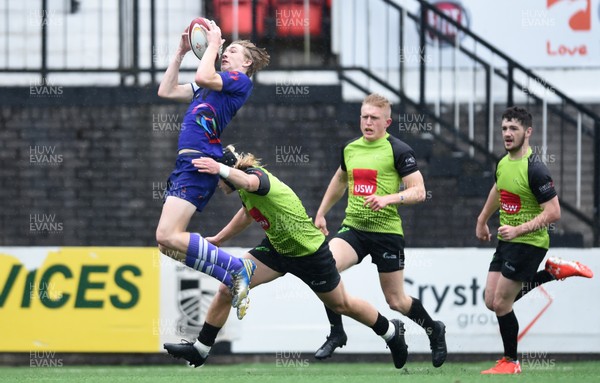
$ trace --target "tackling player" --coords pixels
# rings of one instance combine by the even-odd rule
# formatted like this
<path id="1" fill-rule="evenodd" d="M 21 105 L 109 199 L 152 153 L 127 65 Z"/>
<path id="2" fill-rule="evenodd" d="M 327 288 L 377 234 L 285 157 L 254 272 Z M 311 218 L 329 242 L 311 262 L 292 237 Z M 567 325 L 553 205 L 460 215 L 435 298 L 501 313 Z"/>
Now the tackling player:
<path id="1" fill-rule="evenodd" d="M 251 259 L 257 266 L 252 282 L 252 288 L 274 280 L 289 272 L 302 280 L 331 310 L 350 317 L 369 327 L 387 343 L 396 367 L 401 368 L 406 361 L 407 353 L 401 322 L 395 319 L 390 321 L 384 317 L 369 303 L 347 294 L 325 237 L 314 225 L 297 195 L 288 186 L 262 167 L 252 154 L 246 154 L 236 161 L 234 169 L 206 157 L 192 161 L 199 171 L 206 174 L 219 174 L 222 179 L 218 186 L 228 195 L 237 190 L 243 205 L 231 221 L 215 236 L 206 239 L 217 245 L 235 236 L 251 224 L 252 220 L 257 221 L 265 231 L 266 236 L 259 245 L 244 255 L 244 259 Z M 168 343 L 163 346 L 174 357 L 183 358 L 196 367 L 204 364 L 218 333 L 229 316 L 231 297 L 229 290 L 221 286 L 210 306 L 202 329 L 196 342 Z M 237 315 L 240 320 L 245 314 L 248 306 L 248 296 L 244 303 L 237 308 Z M 230 157 L 233 152 L 228 146 L 223 157 Z"/>

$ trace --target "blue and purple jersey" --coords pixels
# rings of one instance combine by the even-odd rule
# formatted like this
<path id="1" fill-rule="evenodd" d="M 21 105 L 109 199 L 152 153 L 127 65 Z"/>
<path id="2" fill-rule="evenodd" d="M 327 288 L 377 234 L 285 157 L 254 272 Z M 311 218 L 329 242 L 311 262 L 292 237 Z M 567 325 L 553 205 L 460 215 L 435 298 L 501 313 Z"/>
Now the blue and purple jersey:
<path id="1" fill-rule="evenodd" d="M 221 92 L 199 87 L 193 82 L 194 96 L 184 117 L 178 143 L 178 150 L 191 149 L 199 151 L 214 158 L 220 158 L 222 154 L 222 147 L 220 139 L 221 133 L 245 102 L 250 95 L 253 87 L 251 80 L 243 73 L 235 71 L 217 73 L 222 77 L 223 87 Z"/>

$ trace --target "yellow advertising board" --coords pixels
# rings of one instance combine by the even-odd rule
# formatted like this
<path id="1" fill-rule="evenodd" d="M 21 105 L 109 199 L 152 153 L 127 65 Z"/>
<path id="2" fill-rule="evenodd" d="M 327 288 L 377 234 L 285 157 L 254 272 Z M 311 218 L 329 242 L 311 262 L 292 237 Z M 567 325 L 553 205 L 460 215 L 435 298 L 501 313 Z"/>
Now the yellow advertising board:
<path id="1" fill-rule="evenodd" d="M 159 253 L 156 248 L 114 247 L 92 247 L 30 248 L 3 248 L 0 254 L 0 352 L 30 352 L 40 350 L 49 350 L 61 352 L 156 352 L 160 341 L 155 327 L 160 315 L 160 262 L 156 262 Z"/>

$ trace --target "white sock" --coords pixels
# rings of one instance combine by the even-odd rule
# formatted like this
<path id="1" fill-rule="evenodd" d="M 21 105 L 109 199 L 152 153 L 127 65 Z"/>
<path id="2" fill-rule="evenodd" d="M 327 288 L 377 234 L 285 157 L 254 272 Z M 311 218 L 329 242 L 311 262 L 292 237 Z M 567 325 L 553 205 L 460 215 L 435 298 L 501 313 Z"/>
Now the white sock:
<path id="1" fill-rule="evenodd" d="M 205 345 L 198 340 L 196 338 L 196 340 L 193 345 L 194 347 L 199 353 L 203 358 L 206 358 L 208 355 L 210 351 L 211 347 L 206 345 Z"/>
<path id="2" fill-rule="evenodd" d="M 389 326 L 387 332 L 384 334 L 380 336 L 387 342 L 391 339 L 392 339 L 395 334 L 396 328 L 395 330 L 395 326 L 392 322 L 388 322 Z"/>

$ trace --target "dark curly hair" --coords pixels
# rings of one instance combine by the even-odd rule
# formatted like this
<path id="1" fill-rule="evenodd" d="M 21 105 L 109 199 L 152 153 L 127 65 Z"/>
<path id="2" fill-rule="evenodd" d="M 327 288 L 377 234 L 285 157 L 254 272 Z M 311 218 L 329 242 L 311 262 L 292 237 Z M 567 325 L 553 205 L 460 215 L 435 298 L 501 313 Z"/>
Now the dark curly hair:
<path id="1" fill-rule="evenodd" d="M 526 129 L 532 126 L 533 120 L 532 116 L 525 108 L 513 106 L 506 109 L 502 115 L 502 120 L 507 120 L 509 121 L 513 119 L 521 123 L 522 126 Z"/>

